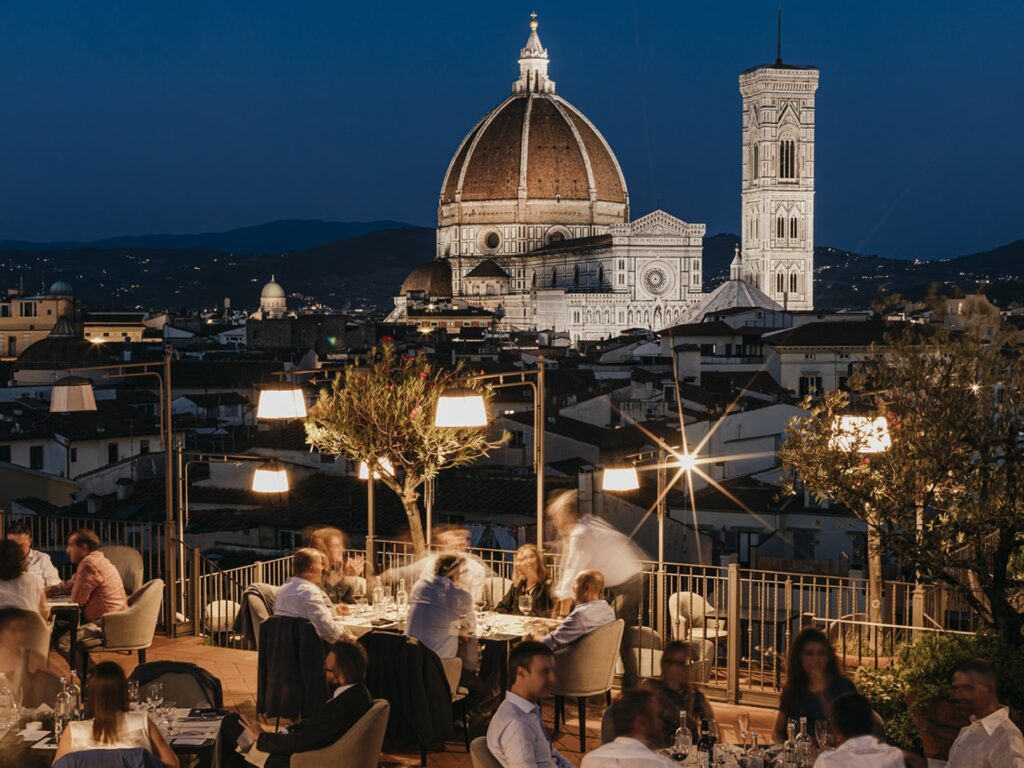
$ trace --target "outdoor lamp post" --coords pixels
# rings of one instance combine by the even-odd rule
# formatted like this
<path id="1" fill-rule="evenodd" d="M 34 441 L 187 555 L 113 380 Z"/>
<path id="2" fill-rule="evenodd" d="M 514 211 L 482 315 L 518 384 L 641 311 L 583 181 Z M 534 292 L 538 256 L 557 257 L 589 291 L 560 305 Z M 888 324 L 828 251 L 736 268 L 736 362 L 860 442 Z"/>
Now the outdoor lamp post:
<path id="1" fill-rule="evenodd" d="M 530 387 L 533 395 L 534 417 L 533 421 L 534 437 L 533 461 L 536 477 L 536 520 L 538 549 L 543 553 L 544 525 L 544 466 L 545 398 L 544 365 L 543 360 L 537 360 L 536 368 L 519 372 L 487 374 L 468 377 L 467 381 L 474 384 L 487 383 L 493 388 Z M 483 395 L 464 386 L 445 391 L 439 398 L 435 413 L 435 425 L 441 427 L 460 428 L 481 427 L 489 424 Z"/>
<path id="2" fill-rule="evenodd" d="M 380 472 L 376 468 L 371 472 L 369 468 L 369 464 L 366 460 L 359 462 L 358 473 L 359 479 L 367 481 L 367 535 L 365 544 L 367 569 L 367 578 L 371 578 L 375 572 L 375 481 L 380 478 Z M 390 476 L 395 476 L 395 470 L 390 460 L 386 457 L 379 457 L 375 465 Z"/>

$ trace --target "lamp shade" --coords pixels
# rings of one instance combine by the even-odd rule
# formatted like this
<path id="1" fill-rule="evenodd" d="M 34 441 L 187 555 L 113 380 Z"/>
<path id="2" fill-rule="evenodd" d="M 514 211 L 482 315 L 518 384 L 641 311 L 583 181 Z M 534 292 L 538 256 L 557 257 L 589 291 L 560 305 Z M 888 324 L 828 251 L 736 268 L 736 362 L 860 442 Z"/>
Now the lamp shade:
<path id="1" fill-rule="evenodd" d="M 847 414 L 839 416 L 830 443 L 831 448 L 848 452 L 857 452 L 863 454 L 869 454 L 885 452 L 891 447 L 891 438 L 886 417 Z"/>
<path id="2" fill-rule="evenodd" d="M 50 413 L 93 412 L 97 410 L 92 383 L 89 379 L 76 376 L 68 376 L 60 379 L 54 383 L 51 393 L 50 408 Z"/>
<path id="3" fill-rule="evenodd" d="M 283 465 L 277 462 L 267 462 L 258 466 L 254 472 L 251 489 L 258 493 L 284 493 L 289 491 L 289 484 L 287 472 Z"/>
<path id="4" fill-rule="evenodd" d="M 441 427 L 460 428 L 482 427 L 487 425 L 488 419 L 483 396 L 479 392 L 466 388 L 460 388 L 445 391 L 438 399 L 435 415 L 435 426 Z"/>
<path id="5" fill-rule="evenodd" d="M 257 411 L 257 418 L 267 420 L 281 420 L 303 418 L 307 416 L 305 394 L 301 388 L 295 387 L 277 387 L 264 389 L 260 393 Z"/>
<path id="6" fill-rule="evenodd" d="M 607 491 L 630 491 L 639 489 L 639 480 L 637 471 L 635 467 L 628 467 L 626 468 L 607 468 L 603 471 L 602 482 L 602 490 Z"/>

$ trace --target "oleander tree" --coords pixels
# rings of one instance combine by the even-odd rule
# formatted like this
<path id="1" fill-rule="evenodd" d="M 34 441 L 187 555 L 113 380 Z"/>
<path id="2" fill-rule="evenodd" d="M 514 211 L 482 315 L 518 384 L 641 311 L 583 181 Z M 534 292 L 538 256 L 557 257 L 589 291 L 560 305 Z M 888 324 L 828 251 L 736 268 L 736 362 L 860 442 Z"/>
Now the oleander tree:
<path id="1" fill-rule="evenodd" d="M 306 441 L 313 449 L 357 462 L 363 461 L 379 470 L 379 480 L 399 497 L 405 511 L 413 545 L 417 554 L 426 550 L 419 505 L 422 485 L 442 470 L 467 465 L 502 444 L 505 438 L 490 440 L 487 428 L 451 428 L 434 426 L 437 399 L 445 389 L 456 386 L 472 388 L 489 400 L 490 392 L 465 380 L 466 372 L 461 365 L 452 370 L 445 370 L 430 363 L 424 355 L 404 356 L 398 354 L 390 342 L 371 352 L 369 362 L 363 367 L 353 366 L 338 374 L 321 394 L 305 420 Z M 393 475 L 384 471 L 376 462 L 386 458 L 395 470 Z"/>
<path id="2" fill-rule="evenodd" d="M 881 553 L 888 550 L 904 568 L 915 570 L 924 583 L 941 584 L 961 597 L 983 622 L 1016 646 L 1024 645 L 1024 572 L 1021 567 L 1024 556 L 1024 359 L 1018 333 L 982 311 L 958 333 L 909 325 L 876 348 L 850 381 L 848 390 L 805 402 L 809 415 L 792 420 L 780 454 L 792 491 L 802 485 L 815 497 L 836 502 L 866 522 L 869 535 L 869 607 L 878 608 L 868 616 L 873 622 L 881 619 Z M 851 405 L 886 419 L 891 446 L 879 451 L 874 433 L 850 428 Z"/>

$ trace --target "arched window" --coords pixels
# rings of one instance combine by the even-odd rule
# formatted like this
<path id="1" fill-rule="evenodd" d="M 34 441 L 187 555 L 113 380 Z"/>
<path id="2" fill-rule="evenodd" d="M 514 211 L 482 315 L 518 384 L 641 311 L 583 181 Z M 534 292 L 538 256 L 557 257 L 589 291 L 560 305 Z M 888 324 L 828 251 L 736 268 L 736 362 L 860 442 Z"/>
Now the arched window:
<path id="1" fill-rule="evenodd" d="M 752 179 L 758 179 L 759 175 L 759 145 L 754 142 L 752 149 Z"/>
<path id="2" fill-rule="evenodd" d="M 777 273 L 776 288 L 777 293 L 780 294 L 784 293 L 785 287 L 784 276 L 782 272 Z"/>
<path id="3" fill-rule="evenodd" d="M 789 289 L 790 293 L 798 293 L 798 276 L 795 272 L 790 274 L 790 285 Z"/>
<path id="4" fill-rule="evenodd" d="M 790 238 L 795 239 L 798 237 L 798 221 L 796 217 L 791 217 L 790 222 Z"/>
<path id="5" fill-rule="evenodd" d="M 785 237 L 785 221 L 783 217 L 779 216 L 777 219 L 777 238 L 781 239 Z"/>
<path id="6" fill-rule="evenodd" d="M 780 179 L 796 179 L 796 144 L 794 140 L 790 138 L 786 138 L 780 141 L 779 150 L 779 175 Z"/>
<path id="7" fill-rule="evenodd" d="M 573 280 L 574 286 L 579 286 L 579 267 L 575 265 L 573 273 Z"/>
<path id="8" fill-rule="evenodd" d="M 553 268 L 552 270 L 551 277 L 551 284 L 554 288 L 557 284 L 557 270 Z"/>

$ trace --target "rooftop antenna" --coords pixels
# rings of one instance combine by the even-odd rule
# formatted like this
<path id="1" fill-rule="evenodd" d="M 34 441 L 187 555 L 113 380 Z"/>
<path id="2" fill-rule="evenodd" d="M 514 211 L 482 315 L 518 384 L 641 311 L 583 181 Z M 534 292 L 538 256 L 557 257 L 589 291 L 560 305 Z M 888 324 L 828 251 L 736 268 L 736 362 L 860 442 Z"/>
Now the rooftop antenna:
<path id="1" fill-rule="evenodd" d="M 781 30 L 782 8 L 782 3 L 779 1 L 778 8 L 777 37 L 777 53 L 776 66 L 781 66 L 783 63 L 781 55 Z"/>

